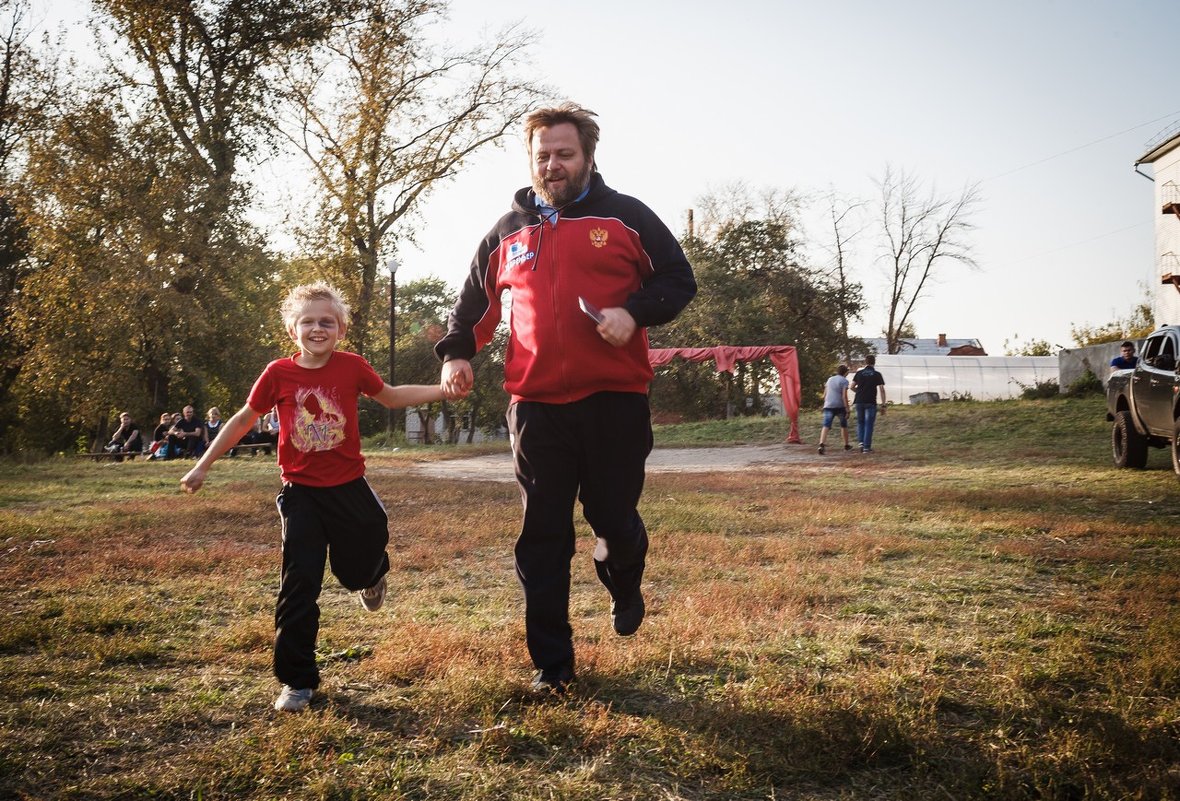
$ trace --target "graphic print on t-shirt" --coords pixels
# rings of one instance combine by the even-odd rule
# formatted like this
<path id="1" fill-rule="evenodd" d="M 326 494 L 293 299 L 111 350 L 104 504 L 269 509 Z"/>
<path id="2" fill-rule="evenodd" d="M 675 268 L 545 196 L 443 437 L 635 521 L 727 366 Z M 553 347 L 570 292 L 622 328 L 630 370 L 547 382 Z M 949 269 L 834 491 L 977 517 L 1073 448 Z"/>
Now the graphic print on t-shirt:
<path id="1" fill-rule="evenodd" d="M 341 444 L 345 438 L 346 419 L 335 396 L 335 390 L 317 388 L 300 388 L 296 393 L 295 419 L 291 437 L 292 444 L 301 452 L 308 452 L 330 450 Z"/>

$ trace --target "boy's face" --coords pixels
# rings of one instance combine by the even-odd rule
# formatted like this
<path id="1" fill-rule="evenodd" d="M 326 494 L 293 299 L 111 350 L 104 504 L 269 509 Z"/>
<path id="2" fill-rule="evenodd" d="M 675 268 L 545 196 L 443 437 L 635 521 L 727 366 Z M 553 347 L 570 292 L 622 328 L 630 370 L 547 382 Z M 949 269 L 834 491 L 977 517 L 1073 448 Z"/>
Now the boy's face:
<path id="1" fill-rule="evenodd" d="M 346 327 L 340 324 L 333 304 L 327 300 L 314 300 L 306 303 L 288 331 L 294 342 L 299 345 L 302 353 L 307 356 L 322 357 L 330 354 L 346 333 Z"/>

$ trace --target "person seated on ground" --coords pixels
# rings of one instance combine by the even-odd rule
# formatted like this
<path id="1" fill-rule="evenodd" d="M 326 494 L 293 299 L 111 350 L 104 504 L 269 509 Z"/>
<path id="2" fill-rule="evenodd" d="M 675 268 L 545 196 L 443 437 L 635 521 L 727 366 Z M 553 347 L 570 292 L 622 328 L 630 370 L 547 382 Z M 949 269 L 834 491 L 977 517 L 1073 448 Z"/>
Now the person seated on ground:
<path id="1" fill-rule="evenodd" d="M 112 435 L 104 450 L 113 454 L 116 461 L 121 461 L 124 455 L 132 458 L 142 450 L 143 442 L 138 424 L 133 421 L 131 415 L 127 412 L 122 412 L 119 417 L 120 424 Z"/>
<path id="2" fill-rule="evenodd" d="M 167 459 L 169 455 L 168 438 L 169 432 L 172 426 L 172 415 L 164 411 L 160 417 L 159 423 L 154 430 L 152 441 L 149 447 L 148 452 L 151 459 L 162 460 Z"/>
<path id="3" fill-rule="evenodd" d="M 177 448 L 178 453 L 185 458 L 197 458 L 207 444 L 204 425 L 195 418 L 195 408 L 191 405 L 186 405 L 183 410 L 183 415 L 179 421 L 174 421 L 171 437 Z"/>
<path id="4" fill-rule="evenodd" d="M 1120 355 L 1114 358 L 1110 363 L 1110 372 L 1112 373 L 1118 370 L 1125 369 L 1133 369 L 1137 366 L 1138 358 L 1135 354 L 1135 346 L 1133 342 L 1129 341 L 1124 341 L 1120 346 Z"/>
<path id="5" fill-rule="evenodd" d="M 221 429 L 222 421 L 218 407 L 211 407 L 207 413 L 205 424 L 205 440 L 203 446 L 199 449 L 202 453 L 215 438 Z"/>
<path id="6" fill-rule="evenodd" d="M 183 444 L 180 431 L 176 425 L 184 418 L 181 412 L 171 413 L 169 420 L 169 428 L 167 434 L 167 449 L 166 458 L 177 458 L 181 452 Z"/>

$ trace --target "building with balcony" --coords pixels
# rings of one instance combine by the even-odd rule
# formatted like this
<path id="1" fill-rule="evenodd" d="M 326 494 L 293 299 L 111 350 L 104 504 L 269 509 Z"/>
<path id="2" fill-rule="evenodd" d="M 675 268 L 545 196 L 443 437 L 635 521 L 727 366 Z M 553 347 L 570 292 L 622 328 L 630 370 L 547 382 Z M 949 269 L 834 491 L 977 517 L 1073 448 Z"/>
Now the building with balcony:
<path id="1" fill-rule="evenodd" d="M 1136 161 L 1134 166 L 1136 171 L 1154 182 L 1153 211 L 1155 222 L 1155 259 L 1158 282 L 1153 302 L 1154 321 L 1157 327 L 1166 324 L 1180 324 L 1180 125 L 1173 125 L 1155 138 L 1148 146 L 1147 152 Z M 1150 173 L 1143 170 L 1143 166 L 1150 167 Z"/>

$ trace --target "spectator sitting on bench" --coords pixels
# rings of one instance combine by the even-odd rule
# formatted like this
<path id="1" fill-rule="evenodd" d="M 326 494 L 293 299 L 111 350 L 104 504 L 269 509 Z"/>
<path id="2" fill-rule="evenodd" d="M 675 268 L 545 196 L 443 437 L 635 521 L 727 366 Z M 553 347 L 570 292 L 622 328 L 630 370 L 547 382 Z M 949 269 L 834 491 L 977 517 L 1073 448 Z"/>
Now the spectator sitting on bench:
<path id="1" fill-rule="evenodd" d="M 262 418 L 257 418 L 254 422 L 252 429 L 243 436 L 236 447 L 229 452 L 230 457 L 236 456 L 239 447 L 246 446 L 252 455 L 260 451 L 269 456 L 272 452 L 271 441 L 262 430 Z"/>
<path id="2" fill-rule="evenodd" d="M 164 458 L 169 459 L 179 457 L 181 450 L 182 442 L 179 435 L 180 433 L 176 426 L 183 419 L 183 415 L 179 412 L 169 414 L 169 427 L 167 433 L 167 441 L 166 452 Z"/>
<path id="3" fill-rule="evenodd" d="M 170 433 L 170 440 L 176 448 L 176 454 L 189 458 L 195 458 L 200 455 L 207 443 L 204 426 L 195 418 L 195 408 L 191 405 L 186 405 L 183 410 L 183 415 L 179 421 L 174 420 L 173 426 Z"/>
<path id="4" fill-rule="evenodd" d="M 153 440 L 149 448 L 150 458 L 159 460 L 163 460 L 169 457 L 168 435 L 172 425 L 172 415 L 166 412 L 161 414 L 159 424 L 154 430 L 153 436 Z"/>
<path id="5" fill-rule="evenodd" d="M 123 454 L 132 458 L 142 450 L 143 442 L 139 428 L 128 412 L 124 412 L 119 415 L 120 424 L 112 435 L 110 440 L 103 450 L 114 455 L 115 461 L 122 461 Z"/>
<path id="6" fill-rule="evenodd" d="M 207 413 L 205 424 L 205 440 L 204 445 L 200 449 L 202 453 L 215 438 L 221 429 L 222 421 L 218 407 L 211 407 Z"/>

